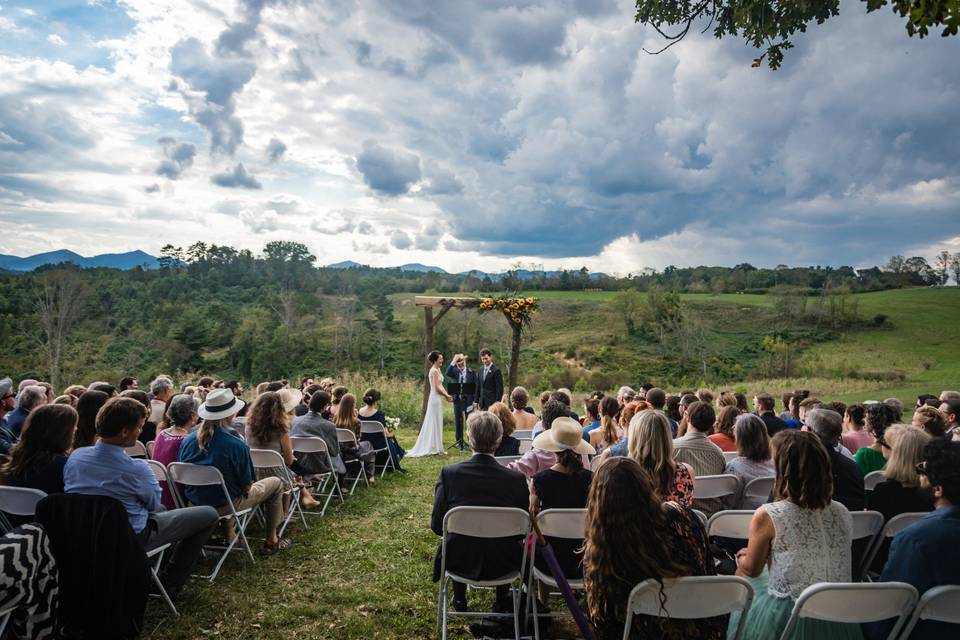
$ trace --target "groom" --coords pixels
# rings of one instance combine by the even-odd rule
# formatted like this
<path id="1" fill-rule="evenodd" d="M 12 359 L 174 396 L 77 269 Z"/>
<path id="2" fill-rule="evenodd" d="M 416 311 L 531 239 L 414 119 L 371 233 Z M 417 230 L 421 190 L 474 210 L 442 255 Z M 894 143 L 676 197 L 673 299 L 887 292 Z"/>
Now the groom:
<path id="1" fill-rule="evenodd" d="M 486 410 L 493 404 L 497 402 L 502 401 L 504 390 L 503 378 L 500 369 L 496 367 L 493 361 L 492 352 L 485 348 L 480 351 L 480 359 L 483 367 L 480 372 L 480 390 L 478 402 L 480 410 Z"/>
<path id="2" fill-rule="evenodd" d="M 473 408 L 476 396 L 476 392 L 469 394 L 453 394 L 453 402 L 456 439 L 454 445 L 462 451 L 464 450 L 463 429 L 466 416 Z M 477 381 L 476 373 L 467 367 L 467 356 L 463 354 L 456 354 L 446 371 L 447 378 L 452 382 L 463 384 L 472 384 L 476 385 Z"/>

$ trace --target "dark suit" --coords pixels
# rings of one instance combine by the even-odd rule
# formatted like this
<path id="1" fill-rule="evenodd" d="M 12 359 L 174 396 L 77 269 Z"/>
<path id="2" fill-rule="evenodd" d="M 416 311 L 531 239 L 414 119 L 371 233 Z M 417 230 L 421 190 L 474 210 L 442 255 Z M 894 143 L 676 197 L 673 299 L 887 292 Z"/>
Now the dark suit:
<path id="1" fill-rule="evenodd" d="M 526 510 L 529 505 L 528 485 L 523 474 L 503 467 L 491 455 L 475 454 L 472 458 L 459 464 L 442 467 L 435 489 L 435 499 L 431 519 L 431 529 L 438 535 L 442 535 L 443 520 L 448 511 L 459 506 L 478 506 L 511 507 Z M 484 539 L 451 534 L 447 542 L 447 569 L 459 575 L 473 580 L 494 579 L 521 567 L 523 539 Z M 454 599 L 465 603 L 466 586 L 461 583 L 454 583 Z M 439 581 L 441 550 L 439 546 L 434 565 L 433 581 Z M 498 599 L 506 593 L 506 589 L 498 590 Z"/>
<path id="2" fill-rule="evenodd" d="M 453 404 L 455 420 L 456 443 L 463 443 L 463 429 L 467 410 L 471 407 L 475 400 L 475 393 L 473 394 L 453 395 Z M 452 364 L 446 369 L 446 374 L 449 379 L 454 382 L 461 382 L 461 373 L 465 373 L 464 383 L 472 383 L 476 386 L 478 379 L 476 373 L 469 368 L 465 368 L 464 372 Z"/>
<path id="3" fill-rule="evenodd" d="M 478 373 L 480 380 L 480 394 L 478 403 L 481 410 L 486 410 L 494 403 L 502 400 L 504 391 L 504 386 L 502 374 L 499 368 L 494 363 L 485 378 L 482 367 Z"/>
<path id="4" fill-rule="evenodd" d="M 862 472 L 856 462 L 848 458 L 833 448 L 827 448 L 831 463 L 833 480 L 833 500 L 842 504 L 850 511 L 859 511 L 864 509 L 865 498 L 864 477 Z"/>
<path id="5" fill-rule="evenodd" d="M 768 436 L 773 437 L 777 432 L 788 429 L 788 425 L 781 419 L 772 412 L 765 412 L 759 416 L 767 427 Z"/>

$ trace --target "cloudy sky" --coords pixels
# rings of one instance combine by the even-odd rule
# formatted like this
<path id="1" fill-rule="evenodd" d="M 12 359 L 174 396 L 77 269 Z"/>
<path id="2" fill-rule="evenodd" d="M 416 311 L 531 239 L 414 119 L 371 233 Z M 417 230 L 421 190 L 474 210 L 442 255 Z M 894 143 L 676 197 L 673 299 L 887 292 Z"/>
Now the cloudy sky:
<path id="1" fill-rule="evenodd" d="M 618 274 L 671 264 L 874 264 L 894 253 L 931 255 L 941 247 L 960 252 L 960 38 L 911 39 L 889 9 L 866 16 L 862 2 L 845 2 L 839 17 L 799 35 L 780 72 L 749 66 L 756 52 L 739 43 L 696 34 L 658 57 L 641 51 L 662 45 L 656 33 L 633 23 L 631 2 L 588 0 L 442 2 L 435 0 L 126 0 L 0 1 L 0 253 L 24 255 L 65 247 L 86 255 L 139 248 L 156 254 L 163 244 L 187 245 L 198 240 L 257 250 L 272 239 L 306 242 L 322 264 L 348 259 L 382 266 L 418 261 L 454 270 L 503 268 L 517 262 L 588 267 Z"/>

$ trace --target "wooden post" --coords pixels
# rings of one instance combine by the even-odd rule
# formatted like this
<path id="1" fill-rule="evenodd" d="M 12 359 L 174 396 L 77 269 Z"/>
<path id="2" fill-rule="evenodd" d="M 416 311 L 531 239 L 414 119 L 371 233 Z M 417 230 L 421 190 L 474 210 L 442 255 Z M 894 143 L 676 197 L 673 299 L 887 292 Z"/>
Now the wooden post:
<path id="1" fill-rule="evenodd" d="M 510 324 L 512 331 L 512 337 L 509 376 L 509 388 L 506 390 L 507 398 L 518 383 L 518 372 L 519 358 L 521 343 L 522 325 L 511 320 Z"/>

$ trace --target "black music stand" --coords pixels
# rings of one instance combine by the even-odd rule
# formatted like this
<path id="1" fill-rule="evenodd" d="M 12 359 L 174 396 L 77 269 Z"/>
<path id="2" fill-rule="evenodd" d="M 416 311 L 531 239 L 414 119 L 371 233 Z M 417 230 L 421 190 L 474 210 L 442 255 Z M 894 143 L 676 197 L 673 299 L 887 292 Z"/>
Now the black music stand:
<path id="1" fill-rule="evenodd" d="M 466 395 L 475 396 L 477 386 L 475 382 L 464 383 L 456 382 L 446 382 L 445 387 L 451 396 L 461 396 Z M 447 450 L 457 447 L 463 450 L 465 444 L 461 438 L 451 445 Z M 472 410 L 472 404 L 464 408 L 464 430 L 466 427 L 466 418 Z"/>

